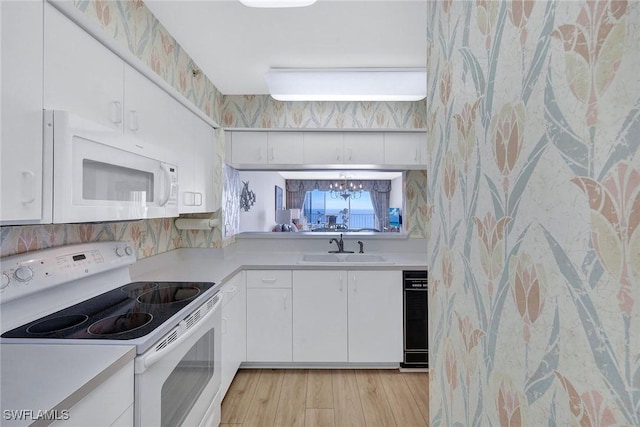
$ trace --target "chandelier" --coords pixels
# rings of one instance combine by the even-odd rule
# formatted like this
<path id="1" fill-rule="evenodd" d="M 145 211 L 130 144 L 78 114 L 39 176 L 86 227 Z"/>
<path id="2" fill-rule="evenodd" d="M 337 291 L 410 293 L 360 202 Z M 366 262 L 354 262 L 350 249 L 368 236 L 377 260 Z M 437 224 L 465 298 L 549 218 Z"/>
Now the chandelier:
<path id="1" fill-rule="evenodd" d="M 330 196 L 335 199 L 339 198 L 343 198 L 345 201 L 350 198 L 357 199 L 361 197 L 363 185 L 362 182 L 349 181 L 346 176 L 344 176 L 342 182 L 337 181 L 334 183 L 330 183 L 329 187 L 330 191 Z"/>

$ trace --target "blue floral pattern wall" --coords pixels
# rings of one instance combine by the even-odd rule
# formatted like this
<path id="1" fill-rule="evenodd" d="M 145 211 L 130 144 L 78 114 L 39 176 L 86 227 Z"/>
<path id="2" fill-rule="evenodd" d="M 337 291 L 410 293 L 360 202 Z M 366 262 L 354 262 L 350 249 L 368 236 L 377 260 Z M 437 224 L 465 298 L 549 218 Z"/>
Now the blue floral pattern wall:
<path id="1" fill-rule="evenodd" d="M 640 1 L 449 1 L 428 2 L 427 48 L 428 92 L 427 116 L 429 163 L 428 203 L 430 279 L 430 421 L 432 426 L 523 425 L 640 426 L 640 151 Z"/>

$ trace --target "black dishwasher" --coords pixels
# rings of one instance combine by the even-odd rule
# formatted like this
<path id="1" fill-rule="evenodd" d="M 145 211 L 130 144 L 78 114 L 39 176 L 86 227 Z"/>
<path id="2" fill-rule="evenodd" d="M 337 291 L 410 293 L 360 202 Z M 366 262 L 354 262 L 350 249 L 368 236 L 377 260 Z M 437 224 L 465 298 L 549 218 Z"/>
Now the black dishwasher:
<path id="1" fill-rule="evenodd" d="M 428 287 L 426 270 L 419 271 L 403 271 L 403 302 L 404 332 L 403 336 L 404 346 L 403 368 L 428 368 L 428 339 L 427 318 L 428 310 L 427 303 Z"/>

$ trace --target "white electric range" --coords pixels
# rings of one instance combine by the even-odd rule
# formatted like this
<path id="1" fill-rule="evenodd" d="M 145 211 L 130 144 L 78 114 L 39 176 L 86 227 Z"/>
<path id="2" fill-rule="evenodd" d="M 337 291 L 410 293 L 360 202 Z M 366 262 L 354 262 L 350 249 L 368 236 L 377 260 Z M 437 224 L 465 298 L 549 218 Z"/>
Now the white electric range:
<path id="1" fill-rule="evenodd" d="M 98 242 L 52 248 L 3 258 L 0 262 L 2 277 L 0 297 L 0 344 L 4 346 L 19 343 L 66 345 L 132 345 L 136 346 L 134 419 L 137 426 L 179 426 L 218 425 L 220 414 L 221 299 L 218 285 L 208 282 L 130 282 L 129 266 L 136 262 L 133 249 L 127 242 Z"/>

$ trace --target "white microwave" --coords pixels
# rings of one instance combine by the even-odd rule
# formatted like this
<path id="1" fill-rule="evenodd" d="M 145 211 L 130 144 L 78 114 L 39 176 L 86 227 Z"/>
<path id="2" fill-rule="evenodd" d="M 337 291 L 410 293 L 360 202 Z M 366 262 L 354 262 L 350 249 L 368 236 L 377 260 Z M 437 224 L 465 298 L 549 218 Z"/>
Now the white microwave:
<path id="1" fill-rule="evenodd" d="M 131 220 L 149 218 L 178 217 L 178 167 L 168 161 L 168 153 L 161 148 L 146 144 L 119 131 L 108 128 L 69 112 L 44 110 L 44 134 L 45 150 L 50 149 L 53 155 L 52 223 L 64 223 Z"/>

